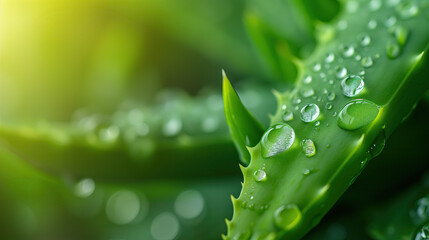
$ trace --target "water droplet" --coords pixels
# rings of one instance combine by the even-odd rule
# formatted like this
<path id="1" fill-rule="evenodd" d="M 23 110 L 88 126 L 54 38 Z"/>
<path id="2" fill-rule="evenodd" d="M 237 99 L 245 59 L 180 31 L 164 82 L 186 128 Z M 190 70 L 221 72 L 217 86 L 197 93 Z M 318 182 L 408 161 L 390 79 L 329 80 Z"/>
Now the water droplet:
<path id="1" fill-rule="evenodd" d="M 378 156 L 383 151 L 385 144 L 386 139 L 385 135 L 385 131 L 384 130 L 378 134 L 374 141 L 370 146 L 370 150 L 369 151 L 371 158 L 374 158 Z"/>
<path id="2" fill-rule="evenodd" d="M 316 121 L 315 123 L 315 127 L 321 126 L 319 125 L 321 124 L 320 121 Z"/>
<path id="3" fill-rule="evenodd" d="M 366 68 L 373 66 L 373 60 L 369 55 L 368 57 L 364 57 L 361 62 L 361 65 L 364 67 L 368 67 Z"/>
<path id="4" fill-rule="evenodd" d="M 307 98 L 313 96 L 315 93 L 313 89 L 314 88 L 307 87 L 303 87 L 301 90 L 301 94 L 303 98 Z"/>
<path id="5" fill-rule="evenodd" d="M 313 67 L 313 71 L 317 72 L 321 70 L 322 67 L 320 63 L 316 63 Z"/>
<path id="6" fill-rule="evenodd" d="M 308 84 L 312 82 L 312 76 L 308 75 L 304 78 L 303 82 L 306 84 Z"/>
<path id="7" fill-rule="evenodd" d="M 303 139 L 301 143 L 305 156 L 310 157 L 314 156 L 316 153 L 316 148 L 314 142 L 310 139 Z"/>
<path id="8" fill-rule="evenodd" d="M 390 30 L 390 31 L 393 35 L 399 44 L 399 45 L 404 46 L 407 40 L 409 32 L 408 31 L 405 27 L 401 26 L 393 26 Z"/>
<path id="9" fill-rule="evenodd" d="M 287 122 L 293 120 L 294 116 L 292 111 L 287 111 L 289 110 L 285 111 L 282 115 L 282 117 L 283 121 Z"/>
<path id="10" fill-rule="evenodd" d="M 287 204 L 289 205 L 282 206 L 277 209 L 274 214 L 274 221 L 276 225 L 280 228 L 284 230 L 288 230 L 291 229 L 297 225 L 300 221 L 302 217 L 302 214 L 300 210 L 297 205 L 293 204 Z"/>
<path id="11" fill-rule="evenodd" d="M 346 45 L 341 47 L 342 49 L 341 48 L 344 57 L 348 58 L 349 57 L 353 56 L 355 52 L 355 47 L 351 45 Z"/>
<path id="12" fill-rule="evenodd" d="M 401 51 L 400 47 L 397 43 L 389 42 L 388 42 L 386 46 L 386 51 L 387 55 L 390 59 L 394 59 L 398 57 L 400 55 Z"/>
<path id="13" fill-rule="evenodd" d="M 403 19 L 409 19 L 415 16 L 419 13 L 419 9 L 417 5 L 416 5 L 412 2 L 406 2 L 399 4 L 396 8 L 396 10 L 399 16 Z"/>
<path id="14" fill-rule="evenodd" d="M 326 107 L 327 110 L 331 110 L 333 107 L 334 106 L 330 103 L 326 103 L 325 109 Z"/>
<path id="15" fill-rule="evenodd" d="M 332 63 L 335 59 L 335 55 L 332 53 L 330 53 L 326 56 L 325 61 L 327 63 Z"/>
<path id="16" fill-rule="evenodd" d="M 300 112 L 301 114 L 300 116 L 302 121 L 306 122 L 307 123 L 316 120 L 319 115 L 320 111 L 318 106 L 315 104 L 314 104 L 310 103 L 312 104 L 307 104 L 304 106 L 302 108 Z"/>
<path id="17" fill-rule="evenodd" d="M 429 224 L 426 224 L 419 228 L 419 229 L 415 235 L 414 238 L 414 240 L 428 240 L 429 238 Z"/>
<path id="18" fill-rule="evenodd" d="M 331 85 L 335 84 L 334 83 L 334 79 L 333 81 L 332 79 L 327 82 Z"/>
<path id="19" fill-rule="evenodd" d="M 356 55 L 355 58 L 356 61 L 360 61 L 362 57 L 360 56 L 362 55 Z"/>
<path id="20" fill-rule="evenodd" d="M 337 67 L 336 70 L 336 74 L 337 78 L 344 78 L 347 74 L 347 69 L 344 67 Z"/>
<path id="21" fill-rule="evenodd" d="M 267 180 L 267 175 L 265 171 L 261 170 L 256 170 L 253 175 L 254 180 L 257 182 L 262 182 Z"/>
<path id="22" fill-rule="evenodd" d="M 368 100 L 353 100 L 345 105 L 340 112 L 338 116 L 337 122 L 338 126 L 344 129 L 349 130 L 353 130 L 358 129 L 367 125 L 371 123 L 377 117 L 380 107 L 374 103 Z"/>
<path id="23" fill-rule="evenodd" d="M 402 0 L 387 0 L 387 4 L 390 6 L 396 6 L 398 4 L 400 4 L 398 3 Z"/>
<path id="24" fill-rule="evenodd" d="M 331 93 L 327 93 L 327 99 L 330 101 L 334 101 L 336 97 L 336 94 L 333 92 L 329 92 Z"/>
<path id="25" fill-rule="evenodd" d="M 295 133 L 292 127 L 286 124 L 278 124 L 269 129 L 263 136 L 261 142 L 261 149 L 263 157 L 267 158 L 276 155 L 285 151 L 291 147 L 295 140 Z"/>
<path id="26" fill-rule="evenodd" d="M 95 184 L 94 180 L 89 178 L 84 178 L 86 179 L 83 179 L 76 184 L 74 188 L 74 193 L 79 197 L 84 198 L 88 197 L 92 195 L 95 189 Z"/>
<path id="27" fill-rule="evenodd" d="M 188 190 L 183 192 L 176 198 L 176 199 L 174 203 L 174 209 L 177 215 L 184 219 L 188 220 L 192 220 L 197 218 L 201 216 L 203 213 L 205 205 L 205 202 L 203 196 L 198 191 L 192 190 Z"/>
<path id="28" fill-rule="evenodd" d="M 329 149 L 331 146 L 331 144 L 327 144 L 326 147 L 327 148 Z"/>
<path id="29" fill-rule="evenodd" d="M 382 4 L 381 0 L 371 0 L 369 6 L 371 11 L 376 11 L 380 9 L 382 5 Z"/>
<path id="30" fill-rule="evenodd" d="M 176 135 L 181 131 L 182 127 L 183 124 L 181 119 L 178 117 L 172 117 L 164 124 L 162 130 L 165 136 L 172 136 Z"/>
<path id="31" fill-rule="evenodd" d="M 364 86 L 364 82 L 360 76 L 352 75 L 349 76 L 342 80 L 341 85 L 343 92 L 344 95 L 348 97 L 353 97 L 359 94 L 362 90 Z"/>
<path id="32" fill-rule="evenodd" d="M 304 176 L 307 176 L 311 174 L 311 171 L 308 169 L 304 169 L 302 173 Z"/>
<path id="33" fill-rule="evenodd" d="M 397 18 L 395 16 L 391 16 L 387 18 L 385 22 L 385 26 L 387 27 L 391 27 L 395 25 L 397 21 Z"/>
<path id="34" fill-rule="evenodd" d="M 171 240 L 176 239 L 179 233 L 180 229 L 179 221 L 177 219 L 172 213 L 166 212 L 164 212 L 155 217 L 155 218 L 152 223 L 150 228 L 150 232 L 152 236 L 155 240 Z"/>
<path id="35" fill-rule="evenodd" d="M 371 42 L 371 37 L 366 33 L 361 33 L 363 34 L 359 35 L 359 41 L 362 46 L 369 46 Z"/>
<path id="36" fill-rule="evenodd" d="M 368 27 L 370 30 L 374 30 L 377 26 L 378 24 L 376 20 L 373 19 L 368 22 Z"/>
<path id="37" fill-rule="evenodd" d="M 134 192 L 127 190 L 120 190 L 113 194 L 109 199 L 106 204 L 106 214 L 109 220 L 117 224 L 127 224 L 133 221 L 138 215 L 141 209 L 140 200 L 138 196 Z"/>

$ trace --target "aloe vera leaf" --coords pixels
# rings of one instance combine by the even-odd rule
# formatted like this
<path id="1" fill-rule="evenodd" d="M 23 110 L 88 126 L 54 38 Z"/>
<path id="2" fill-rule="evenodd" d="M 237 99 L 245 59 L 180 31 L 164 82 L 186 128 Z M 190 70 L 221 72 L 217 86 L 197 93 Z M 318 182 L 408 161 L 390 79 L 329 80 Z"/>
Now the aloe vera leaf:
<path id="1" fill-rule="evenodd" d="M 294 91 L 279 97 L 279 105 L 277 113 L 272 119 L 271 127 L 258 145 L 251 150 L 251 165 L 242 169 L 244 177 L 243 189 L 238 199 L 233 199 L 234 215 L 231 222 L 227 223 L 229 231 L 225 239 L 257 239 L 261 236 L 272 236 L 272 238 L 298 239 L 315 226 L 364 168 L 369 159 L 378 153 L 378 142 L 389 136 L 423 94 L 429 83 L 423 80 L 426 72 L 420 72 L 417 76 L 417 69 L 427 63 L 424 53 L 429 41 L 429 32 L 425 26 L 428 20 L 426 14 L 428 6 L 422 1 L 413 1 L 390 6 L 391 2 L 378 7 L 361 1 L 356 12 L 344 12 L 332 26 L 333 37 L 320 43 L 315 53 L 304 62 L 301 77 Z M 392 33 L 392 27 L 402 27 L 410 34 L 405 44 L 401 46 L 398 35 Z M 379 107 L 378 114 L 361 119 L 361 124 L 357 124 L 349 117 L 360 116 L 359 112 L 366 114 L 369 109 L 373 112 Z M 285 123 L 282 118 L 286 110 L 291 111 L 296 119 Z M 337 126 L 337 121 L 350 121 L 350 129 L 346 123 L 345 130 Z M 264 171 L 264 182 L 255 176 L 258 171 Z M 327 65 L 326 58 L 334 53 L 334 60 Z M 374 62 L 361 61 L 366 57 L 371 57 Z M 360 35 L 365 33 L 369 35 L 369 41 Z M 374 31 L 374 20 L 378 23 Z M 387 28 L 384 24 L 393 24 Z M 428 70 L 424 66 L 419 70 Z M 348 25 L 344 29 L 344 21 Z"/>
<path id="2" fill-rule="evenodd" d="M 76 178 L 87 177 L 107 179 L 117 178 L 130 179 L 214 177 L 225 175 L 234 175 L 238 173 L 234 166 L 237 155 L 230 137 L 224 115 L 222 104 L 222 97 L 219 92 L 206 92 L 194 98 L 167 90 L 158 94 L 159 102 L 149 107 L 129 103 L 111 115 L 77 113 L 74 121 L 62 123 L 47 122 L 29 125 L 15 123 L 11 124 L 0 124 L 0 143 L 6 148 L 12 151 L 34 166 L 57 175 L 70 175 Z M 257 85 L 252 86 L 248 84 L 241 86 L 240 94 L 248 103 L 247 107 L 258 116 L 264 116 L 268 105 L 275 109 L 275 101 L 268 88 Z M 260 120 L 267 123 L 269 119 L 265 117 Z"/>
<path id="3" fill-rule="evenodd" d="M 227 77 L 223 71 L 223 92 L 225 109 L 225 113 L 228 125 L 230 126 L 230 130 L 232 138 L 240 155 L 242 162 L 247 166 L 250 162 L 250 155 L 246 147 L 251 147 L 255 146 L 258 142 L 263 133 L 264 128 L 251 114 L 243 105 L 240 99 L 235 91 L 232 87 Z"/>

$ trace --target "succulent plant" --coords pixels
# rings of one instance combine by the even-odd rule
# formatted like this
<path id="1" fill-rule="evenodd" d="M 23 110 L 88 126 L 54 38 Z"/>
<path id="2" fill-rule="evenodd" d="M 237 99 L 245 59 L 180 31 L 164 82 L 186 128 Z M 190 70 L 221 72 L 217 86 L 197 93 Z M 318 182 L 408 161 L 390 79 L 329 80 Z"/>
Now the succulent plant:
<path id="1" fill-rule="evenodd" d="M 276 92 L 278 110 L 271 118 L 270 128 L 261 136 L 252 135 L 261 131 L 257 128 L 244 130 L 236 128 L 242 124 L 250 127 L 251 118 L 242 114 L 242 105 L 224 77 L 224 99 L 233 99 L 232 103 L 225 101 L 227 119 L 234 118 L 238 123 L 230 124 L 231 132 L 241 132 L 242 139 L 236 142 L 242 149 L 247 148 L 251 157 L 250 164 L 242 169 L 244 177 L 243 189 L 238 199 L 233 198 L 234 212 L 232 220 L 227 222 L 229 232 L 225 239 L 299 239 L 315 226 L 371 160 L 382 151 L 385 141 L 399 124 L 408 116 L 429 85 L 427 80 L 427 63 L 425 51 L 429 45 L 429 32 L 425 26 L 428 22 L 427 14 L 429 6 L 427 1 L 350 1 L 332 24 L 326 25 L 318 35 L 318 43 L 312 55 L 298 63 L 298 80 L 292 90 L 285 92 Z"/>

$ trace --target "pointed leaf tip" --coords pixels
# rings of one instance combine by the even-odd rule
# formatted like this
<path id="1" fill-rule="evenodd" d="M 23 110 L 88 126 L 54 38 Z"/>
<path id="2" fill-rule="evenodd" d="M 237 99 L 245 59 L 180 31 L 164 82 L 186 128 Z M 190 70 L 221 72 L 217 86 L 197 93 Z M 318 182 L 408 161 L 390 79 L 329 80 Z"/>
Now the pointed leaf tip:
<path id="1" fill-rule="evenodd" d="M 247 149 L 247 146 L 255 146 L 259 142 L 262 135 L 264 131 L 262 124 L 257 121 L 245 107 L 242 103 L 236 92 L 233 88 L 230 82 L 223 71 L 223 96 L 226 119 L 229 127 L 231 135 L 238 150 L 241 158 L 242 163 L 246 166 L 250 163 L 250 155 Z"/>

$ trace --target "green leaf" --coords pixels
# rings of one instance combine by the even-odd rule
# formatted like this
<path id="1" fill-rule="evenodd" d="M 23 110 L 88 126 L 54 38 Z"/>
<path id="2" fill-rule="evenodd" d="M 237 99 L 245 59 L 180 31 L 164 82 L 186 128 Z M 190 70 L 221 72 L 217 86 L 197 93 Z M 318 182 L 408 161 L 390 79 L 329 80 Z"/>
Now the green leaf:
<path id="1" fill-rule="evenodd" d="M 245 107 L 242 103 L 240 99 L 226 76 L 225 72 L 223 72 L 223 94 L 225 113 L 228 125 L 230 129 L 231 134 L 235 144 L 239 152 L 242 162 L 247 166 L 250 162 L 250 155 L 248 151 L 247 147 L 252 147 L 256 145 L 259 141 L 264 131 L 263 127 L 251 114 Z"/>

